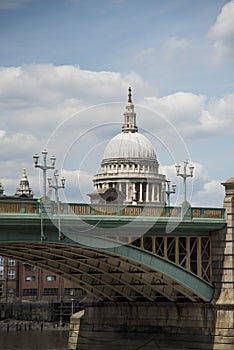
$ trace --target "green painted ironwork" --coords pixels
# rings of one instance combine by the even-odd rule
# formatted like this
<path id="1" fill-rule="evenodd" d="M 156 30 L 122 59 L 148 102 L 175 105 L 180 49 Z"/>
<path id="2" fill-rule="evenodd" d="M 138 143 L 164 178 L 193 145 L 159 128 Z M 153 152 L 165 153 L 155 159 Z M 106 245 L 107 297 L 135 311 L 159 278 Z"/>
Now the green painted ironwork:
<path id="1" fill-rule="evenodd" d="M 113 246 L 113 241 L 105 239 L 98 237 L 84 235 L 84 239 L 85 245 L 91 247 L 95 247 L 102 246 L 101 250 L 107 251 L 111 253 L 116 254 L 121 257 L 137 262 L 161 273 L 166 276 L 171 280 L 178 283 L 191 291 L 198 296 L 203 300 L 207 301 L 211 301 L 213 297 L 214 291 L 214 287 L 209 283 L 200 278 L 193 273 L 187 270 L 164 258 L 157 255 L 133 246 L 127 245 L 129 246 L 123 245 Z M 79 237 L 80 242 L 82 242 L 82 237 Z"/>
<path id="2" fill-rule="evenodd" d="M 103 233 L 104 229 L 115 229 L 114 234 L 122 234 L 122 228 L 131 222 L 131 226 L 127 232 L 128 235 L 141 235 L 142 230 L 148 225 L 150 229 L 145 233 L 153 235 L 167 235 L 168 223 L 172 224 L 173 236 L 210 236 L 211 232 L 222 229 L 226 224 L 226 214 L 224 208 L 188 208 L 186 215 L 182 216 L 181 207 L 169 207 L 163 208 L 152 206 L 131 206 L 99 205 L 91 206 L 87 204 L 74 204 L 60 203 L 62 226 L 68 228 L 69 234 L 65 241 L 59 243 L 67 246 L 71 245 L 88 249 L 99 250 L 110 255 L 115 255 L 123 261 L 131 261 L 151 269 L 165 276 L 173 283 L 178 284 L 205 301 L 211 301 L 214 289 L 211 284 L 184 268 L 164 258 L 145 250 L 129 245 L 113 245 L 112 241 L 105 238 Z M 14 201 L 6 200 L 0 200 L 0 242 L 32 242 L 44 244 L 58 244 L 57 229 L 53 223 L 53 218 L 57 216 L 54 203 L 50 202 L 46 212 L 41 210 L 41 200 Z M 83 235 L 84 241 L 82 245 L 82 234 L 88 227 L 91 234 Z M 43 224 L 43 236 L 46 235 L 47 241 L 41 242 Z M 0 254 L 4 255 L 5 250 L 1 251 L 0 243 Z M 77 240 L 77 234 L 79 238 L 79 244 Z"/>

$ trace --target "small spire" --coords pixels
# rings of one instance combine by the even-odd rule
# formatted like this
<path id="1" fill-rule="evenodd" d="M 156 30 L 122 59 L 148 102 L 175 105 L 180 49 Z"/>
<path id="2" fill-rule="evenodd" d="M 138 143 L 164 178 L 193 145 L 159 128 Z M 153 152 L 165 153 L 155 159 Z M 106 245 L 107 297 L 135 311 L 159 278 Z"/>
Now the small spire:
<path id="1" fill-rule="evenodd" d="M 128 90 L 129 91 L 128 96 L 128 103 L 132 103 L 132 90 L 130 86 Z"/>
<path id="2" fill-rule="evenodd" d="M 27 177 L 26 170 L 26 168 L 23 168 L 23 176 L 26 177 Z"/>

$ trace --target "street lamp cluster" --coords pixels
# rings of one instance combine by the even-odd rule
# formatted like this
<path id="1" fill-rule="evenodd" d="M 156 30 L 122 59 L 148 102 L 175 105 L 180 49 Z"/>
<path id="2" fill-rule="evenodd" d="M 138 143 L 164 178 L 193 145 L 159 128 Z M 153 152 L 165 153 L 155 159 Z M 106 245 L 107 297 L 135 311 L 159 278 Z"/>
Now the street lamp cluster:
<path id="1" fill-rule="evenodd" d="M 168 178 L 168 180 L 166 180 L 166 188 L 164 192 L 166 193 L 167 197 L 167 206 L 170 207 L 170 196 L 171 194 L 175 194 L 176 190 L 176 184 L 173 183 L 171 187 L 171 182 Z"/>
<path id="2" fill-rule="evenodd" d="M 186 181 L 188 177 L 193 177 L 194 170 L 194 166 L 190 165 L 189 168 L 189 173 L 187 173 L 187 167 L 189 163 L 187 160 L 185 162 L 184 160 L 183 172 L 180 172 L 181 165 L 178 164 L 174 167 L 176 167 L 176 172 L 178 177 L 179 176 L 183 178 L 184 192 L 183 201 L 182 205 L 185 206 L 189 205 L 189 203 L 187 201 L 187 190 Z"/>
<path id="3" fill-rule="evenodd" d="M 58 223 L 59 240 L 64 240 L 65 238 L 65 237 L 61 232 L 60 212 L 60 206 L 59 199 L 58 190 L 64 188 L 65 186 L 65 179 L 63 176 L 61 179 L 61 185 L 58 184 L 58 178 L 59 176 L 57 172 L 56 171 L 54 175 L 55 183 L 53 183 L 53 180 L 50 176 L 48 179 L 48 185 L 49 187 L 54 189 L 55 191 L 55 197 L 57 209 Z"/>
<path id="4" fill-rule="evenodd" d="M 182 205 L 183 207 L 187 207 L 189 204 L 187 200 L 187 186 L 186 182 L 188 177 L 193 177 L 194 173 L 194 166 L 190 165 L 189 168 L 188 166 L 189 164 L 188 160 L 184 161 L 183 172 L 180 171 L 181 167 L 181 165 L 177 164 L 175 165 L 176 171 L 176 175 L 183 178 L 183 200 Z M 171 182 L 170 180 L 166 180 L 166 183 L 164 192 L 166 193 L 167 197 L 167 206 L 171 207 L 170 206 L 170 196 L 171 194 L 175 194 L 176 190 L 176 185 L 174 184 L 173 183 L 171 187 Z M 188 167 L 189 171 L 188 173 L 187 171 L 187 167 Z"/>
<path id="5" fill-rule="evenodd" d="M 58 178 L 59 176 L 56 170 L 54 175 L 55 183 L 53 183 L 53 179 L 49 176 L 46 180 L 47 175 L 47 171 L 51 169 L 55 169 L 55 165 L 56 157 L 54 156 L 50 157 L 51 162 L 51 166 L 47 164 L 47 156 L 48 152 L 44 149 L 42 152 L 43 158 L 43 162 L 42 164 L 38 164 L 39 160 L 39 156 L 40 155 L 36 154 L 33 156 L 35 168 L 40 168 L 43 172 L 43 195 L 41 205 L 41 237 L 42 241 L 47 239 L 43 231 L 43 201 L 44 203 L 44 207 L 48 201 L 47 190 L 47 179 L 48 181 L 48 186 L 53 189 L 55 190 L 55 198 L 57 209 L 58 222 L 58 226 L 59 240 L 64 240 L 65 236 L 61 233 L 60 216 L 60 210 L 59 199 L 58 190 L 65 187 L 65 179 L 63 176 L 61 179 L 61 185 L 58 184 Z"/>
<path id="6" fill-rule="evenodd" d="M 44 149 L 42 152 L 43 158 L 43 163 L 42 165 L 38 164 L 39 159 L 39 155 L 37 154 L 36 154 L 33 156 L 35 169 L 36 168 L 40 168 L 43 172 L 43 197 L 45 198 L 47 197 L 46 188 L 46 174 L 47 170 L 56 168 L 55 167 L 55 165 L 56 157 L 54 156 L 50 157 L 51 161 L 51 166 L 48 166 L 47 163 L 47 156 L 48 152 Z"/>

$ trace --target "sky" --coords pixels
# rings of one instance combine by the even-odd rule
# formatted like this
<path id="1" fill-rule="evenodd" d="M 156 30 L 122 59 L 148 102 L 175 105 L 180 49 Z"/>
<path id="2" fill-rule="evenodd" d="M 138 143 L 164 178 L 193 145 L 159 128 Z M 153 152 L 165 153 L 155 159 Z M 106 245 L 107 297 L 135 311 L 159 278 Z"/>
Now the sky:
<path id="1" fill-rule="evenodd" d="M 187 158 L 195 167 L 194 177 L 187 180 L 189 201 L 195 206 L 222 207 L 225 188 L 221 184 L 234 175 L 234 20 L 234 1 L 216 0 L 96 0 L 0 0 L 0 179 L 6 195 L 14 195 L 25 166 L 35 196 L 40 196 L 42 189 L 42 171 L 33 167 L 33 154 L 40 153 L 45 147 L 48 151 L 48 165 L 52 154 L 56 156 L 56 166 L 60 175 L 66 178 L 66 189 L 60 192 L 61 199 L 76 202 L 88 202 L 87 193 L 93 192 L 92 177 L 100 171 L 100 165 L 107 142 L 121 130 L 129 85 L 133 90 L 133 98 L 139 131 L 149 138 L 155 149 L 160 166 L 160 172 L 177 184 L 177 192 L 171 202 L 178 205 L 183 192 L 182 179 L 175 174 L 175 163 L 182 164 Z M 48 176 L 54 173 L 48 171 Z"/>

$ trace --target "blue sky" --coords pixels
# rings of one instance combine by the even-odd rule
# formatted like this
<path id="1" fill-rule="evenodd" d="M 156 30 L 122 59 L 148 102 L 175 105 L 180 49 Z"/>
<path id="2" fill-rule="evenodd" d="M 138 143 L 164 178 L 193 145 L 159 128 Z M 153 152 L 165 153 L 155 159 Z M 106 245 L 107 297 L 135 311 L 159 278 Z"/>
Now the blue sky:
<path id="1" fill-rule="evenodd" d="M 32 0 L 0 0 L 0 137 L 1 153 L 0 160 L 2 172 L 0 178 L 7 194 L 13 194 L 21 176 L 21 168 L 26 166 L 35 194 L 39 194 L 38 171 L 32 168 L 31 154 L 42 150 L 46 143 L 57 156 L 59 165 L 66 158 L 64 173 L 70 180 L 70 193 L 67 187 L 67 197 L 74 193 L 75 179 L 79 171 L 85 185 L 82 193 L 90 192 L 92 175 L 97 172 L 107 140 L 118 132 L 118 128 L 95 129 L 91 139 L 100 145 L 99 153 L 90 158 L 89 165 L 82 163 L 82 172 L 79 167 L 86 153 L 96 145 L 89 141 L 75 142 L 81 133 L 104 123 L 122 122 L 122 116 L 128 85 L 132 85 L 139 124 L 156 135 L 157 140 L 162 139 L 165 146 L 171 136 L 170 131 L 175 128 L 186 146 L 183 153 L 172 156 L 174 147 L 170 140 L 171 156 L 166 157 L 166 153 L 155 140 L 156 152 L 163 170 L 179 184 L 179 179 L 174 178 L 173 161 L 182 162 L 187 154 L 195 164 L 197 169 L 192 192 L 193 205 L 222 205 L 223 190 L 219 183 L 234 175 L 234 163 L 232 154 L 234 131 L 233 123 L 234 115 L 234 1 L 216 0 L 161 0 L 50 0 L 46 1 Z M 72 139 L 82 153 L 74 151 L 74 157 L 64 157 L 65 148 L 71 149 L 68 142 L 62 143 L 74 129 L 74 115 L 76 115 L 76 131 Z M 111 112 L 107 109 L 93 106 L 113 102 L 122 102 Z M 56 132 L 60 137 L 60 141 L 52 139 Z M 80 113 L 91 106 L 89 112 Z"/>

